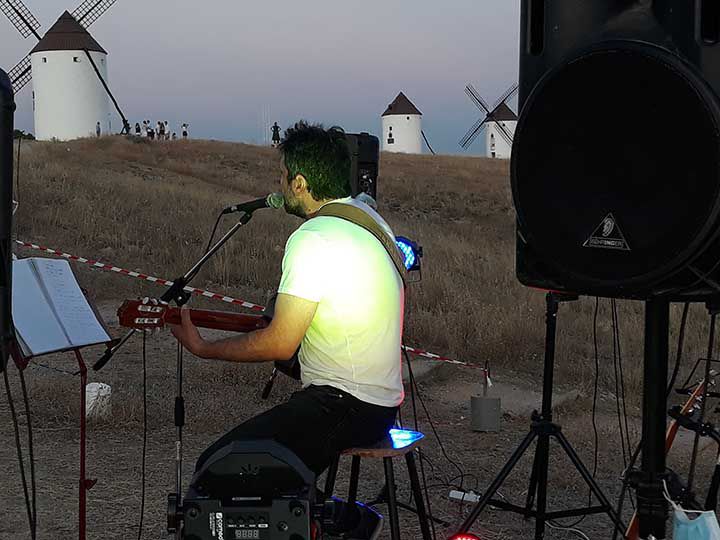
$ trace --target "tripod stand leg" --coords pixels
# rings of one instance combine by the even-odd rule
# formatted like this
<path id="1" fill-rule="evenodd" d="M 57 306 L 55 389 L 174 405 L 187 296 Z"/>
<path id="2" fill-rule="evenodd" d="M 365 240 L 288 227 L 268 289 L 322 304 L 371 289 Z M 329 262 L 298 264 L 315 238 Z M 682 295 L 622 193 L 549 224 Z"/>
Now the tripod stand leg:
<path id="1" fill-rule="evenodd" d="M 539 463 L 539 449 L 540 439 L 538 442 L 538 450 L 534 456 L 533 465 L 529 482 L 528 492 L 525 506 L 526 512 L 525 519 L 529 518 L 534 505 L 536 493 L 537 493 L 537 486 L 538 478 L 537 478 Z"/>
<path id="2" fill-rule="evenodd" d="M 530 431 L 526 436 L 518 447 L 506 463 L 499 474 L 485 492 L 461 526 L 458 532 L 467 532 L 482 511 L 503 483 L 537 435 L 534 431 Z"/>
<path id="3" fill-rule="evenodd" d="M 607 508 L 607 514 L 613 522 L 617 530 L 624 535 L 625 527 L 618 516 L 607 498 L 604 494 L 599 486 L 585 466 L 562 432 L 554 434 L 559 443 L 570 459 L 578 472 L 579 472 L 601 505 Z"/>
<path id="4" fill-rule="evenodd" d="M 536 453 L 536 460 L 537 470 L 536 474 L 537 484 L 537 508 L 535 528 L 535 539 L 540 540 L 544 539 L 546 517 L 547 503 L 548 466 L 549 456 L 549 437 L 545 434 L 540 434 L 538 438 Z"/>

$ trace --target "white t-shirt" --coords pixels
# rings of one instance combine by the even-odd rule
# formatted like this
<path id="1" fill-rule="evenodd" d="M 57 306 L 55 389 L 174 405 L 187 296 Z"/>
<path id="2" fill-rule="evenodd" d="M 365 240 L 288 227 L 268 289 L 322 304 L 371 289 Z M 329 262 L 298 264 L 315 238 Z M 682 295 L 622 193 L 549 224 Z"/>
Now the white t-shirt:
<path id="1" fill-rule="evenodd" d="M 302 341 L 299 356 L 302 368 L 302 385 L 329 385 L 345 391 L 365 402 L 388 407 L 398 406 L 404 398 L 401 371 L 401 343 L 404 309 L 404 291 L 402 281 L 389 255 L 377 239 L 367 230 L 346 220 L 327 215 L 306 220 L 288 239 L 282 264 L 282 276 L 278 291 L 318 303 L 317 311 Z M 335 201 L 357 206 L 374 218 L 391 237 L 395 238 L 388 224 L 370 206 L 350 198 Z"/>

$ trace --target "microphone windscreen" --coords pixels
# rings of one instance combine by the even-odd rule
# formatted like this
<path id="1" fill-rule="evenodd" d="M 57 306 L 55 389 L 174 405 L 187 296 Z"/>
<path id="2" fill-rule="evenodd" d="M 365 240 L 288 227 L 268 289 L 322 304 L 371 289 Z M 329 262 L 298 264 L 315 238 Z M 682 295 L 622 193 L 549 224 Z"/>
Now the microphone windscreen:
<path id="1" fill-rule="evenodd" d="M 275 192 L 268 195 L 266 200 L 268 208 L 278 209 L 284 207 L 284 197 L 282 193 Z"/>

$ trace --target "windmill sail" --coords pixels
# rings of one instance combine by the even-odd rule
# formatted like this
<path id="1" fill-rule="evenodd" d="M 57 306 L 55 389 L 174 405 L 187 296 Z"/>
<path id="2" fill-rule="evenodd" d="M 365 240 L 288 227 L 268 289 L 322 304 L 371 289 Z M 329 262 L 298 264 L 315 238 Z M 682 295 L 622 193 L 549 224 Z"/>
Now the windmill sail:
<path id="1" fill-rule="evenodd" d="M 469 129 L 460 141 L 460 145 L 463 149 L 467 149 L 482 131 L 486 124 L 487 117 L 478 119 L 474 125 Z"/>
<path id="2" fill-rule="evenodd" d="M 39 41 L 40 37 L 36 31 L 41 25 L 21 0 L 0 0 L 0 9 L 16 28 L 25 39 L 31 35 L 35 35 Z"/>
<path id="3" fill-rule="evenodd" d="M 511 87 L 507 89 L 505 93 L 494 103 L 493 108 L 497 108 L 500 104 L 509 100 L 518 91 L 519 87 L 519 83 L 514 83 Z"/>
<path id="4" fill-rule="evenodd" d="M 30 81 L 32 76 L 30 55 L 25 56 L 8 74 L 12 84 L 14 94 L 17 95 L 20 90 Z"/>
<path id="5" fill-rule="evenodd" d="M 116 0 L 85 0 L 72 12 L 72 16 L 86 29 L 90 26 L 114 4 Z"/>
<path id="6" fill-rule="evenodd" d="M 465 88 L 465 92 L 475 105 L 479 109 L 485 113 L 485 116 L 477 120 L 461 139 L 459 143 L 463 149 L 467 149 L 486 126 L 490 122 L 494 123 L 500 136 L 508 145 L 512 146 L 513 142 L 513 136 L 504 124 L 504 120 L 516 120 L 515 116 L 505 103 L 509 99 L 518 91 L 518 84 L 514 84 L 494 103 L 492 110 L 476 89 L 469 83 Z M 512 116 L 512 118 L 507 118 L 507 116 Z"/>
<path id="7" fill-rule="evenodd" d="M 486 114 L 490 114 L 490 108 L 474 87 L 472 85 L 468 84 L 465 89 L 466 94 L 471 98 L 471 100 L 475 102 L 476 106 L 485 110 Z"/>

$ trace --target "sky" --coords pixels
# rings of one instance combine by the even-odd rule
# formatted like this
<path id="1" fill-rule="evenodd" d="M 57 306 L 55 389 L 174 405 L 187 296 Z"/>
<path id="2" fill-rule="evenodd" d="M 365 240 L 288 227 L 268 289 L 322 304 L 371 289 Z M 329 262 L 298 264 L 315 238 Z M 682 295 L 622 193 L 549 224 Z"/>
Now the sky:
<path id="1" fill-rule="evenodd" d="M 366 0 L 361 3 L 333 0 L 118 0 L 89 30 L 108 53 L 110 87 L 130 122 L 166 120 L 176 127 L 188 121 L 192 137 L 262 144 L 273 121 L 285 128 L 299 119 L 341 126 L 348 132 L 366 131 L 380 136 L 380 115 L 401 90 L 423 113 L 423 129 L 436 152 L 450 154 L 477 153 L 478 147 L 463 151 L 457 143 L 481 113 L 464 94 L 464 86 L 470 82 L 490 104 L 518 79 L 519 0 Z M 0 13 L 0 66 L 8 72 L 36 43 L 34 36 L 25 40 Z M 82 0 L 23 0 L 41 24 L 41 36 L 67 8 L 71 12 Z M 33 132 L 30 83 L 17 96 L 16 128 Z M 112 125 L 121 126 L 118 116 Z"/>

